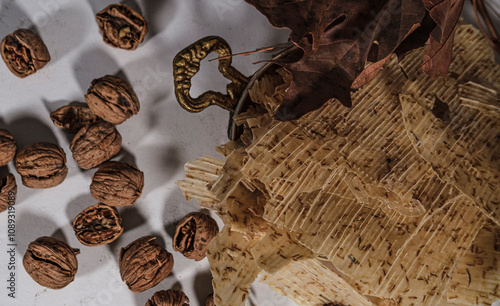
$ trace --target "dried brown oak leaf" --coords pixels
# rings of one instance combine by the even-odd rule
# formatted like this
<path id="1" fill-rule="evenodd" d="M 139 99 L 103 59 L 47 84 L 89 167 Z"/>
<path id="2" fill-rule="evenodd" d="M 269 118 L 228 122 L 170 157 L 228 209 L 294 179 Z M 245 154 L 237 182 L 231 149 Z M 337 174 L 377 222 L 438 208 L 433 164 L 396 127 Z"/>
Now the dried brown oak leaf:
<path id="1" fill-rule="evenodd" d="M 100 165 L 93 177 L 90 189 L 92 196 L 97 200 L 105 204 L 112 206 L 124 206 L 134 204 L 141 194 L 144 186 L 144 176 L 143 172 L 133 166 L 123 162 L 113 161 L 109 161 Z"/>
<path id="2" fill-rule="evenodd" d="M 40 237 L 29 244 L 28 248 L 23 258 L 23 265 L 26 271 L 32 278 L 35 281 L 42 286 L 53 289 L 59 289 L 64 287 L 73 281 L 78 269 L 78 263 L 75 255 L 79 253 L 79 249 L 73 249 L 63 241 L 50 237 Z"/>
<path id="3" fill-rule="evenodd" d="M 122 139 L 120 134 L 112 124 L 105 122 L 99 121 L 88 125 L 83 128 L 76 134 L 71 143 L 70 147 L 74 159 L 80 168 L 85 169 L 89 169 L 97 166 L 110 159 L 120 151 L 121 147 Z"/>
<path id="4" fill-rule="evenodd" d="M 162 290 L 155 293 L 147 302 L 144 306 L 189 306 L 189 299 L 183 291 L 175 289 L 170 289 L 168 290 Z"/>
<path id="5" fill-rule="evenodd" d="M 15 158 L 15 166 L 17 171 L 21 176 L 23 185 L 32 188 L 48 188 L 56 186 L 63 182 L 68 172 L 68 169 L 66 165 L 66 154 L 62 148 L 55 144 L 43 142 L 29 145 L 22 148 L 17 154 Z"/>
<path id="6" fill-rule="evenodd" d="M 73 221 L 73 227 L 76 236 L 81 243 L 88 246 L 97 246 L 109 243 L 117 239 L 123 232 L 122 219 L 114 208 L 104 204 L 98 203 L 83 210 Z"/>
<path id="7" fill-rule="evenodd" d="M 1 54 L 3 59 L 10 71 L 18 77 L 23 78 L 34 73 L 47 64 L 50 60 L 50 55 L 46 46 L 40 37 L 32 31 L 28 29 L 19 29 L 8 35 L 2 40 L 0 48 Z"/>
<path id="8" fill-rule="evenodd" d="M 365 1 L 343 0 L 246 0 L 266 16 L 273 26 L 281 28 L 285 27 L 292 30 L 291 41 L 301 49 L 275 62 L 284 66 L 293 76 L 293 80 L 281 104 L 276 113 L 276 117 L 281 120 L 293 120 L 310 111 L 317 109 L 327 101 L 333 98 L 337 99 L 346 106 L 351 106 L 351 88 L 357 88 L 370 81 L 393 53 L 401 57 L 409 51 L 424 45 L 436 25 L 454 28 L 453 18 L 440 19 L 436 16 L 431 18 L 422 0 L 383 0 Z M 430 40 L 431 50 L 441 49 L 443 42 L 448 40 L 444 39 L 437 41 Z M 451 58 L 451 50 L 438 53 L 444 57 Z M 435 62 L 428 61 L 430 66 Z M 367 66 L 368 62 L 375 63 Z"/>
<path id="9" fill-rule="evenodd" d="M 140 104 L 138 99 L 133 89 L 126 81 L 119 77 L 110 75 L 107 75 L 101 78 L 93 80 L 90 87 L 85 95 L 85 99 L 91 111 L 96 115 L 104 120 L 113 124 L 119 124 L 139 112 Z"/>
<path id="10" fill-rule="evenodd" d="M 15 156 L 16 152 L 16 143 L 13 137 L 8 130 L 4 129 L 0 129 L 0 167 L 3 166 L 7 165 Z"/>
<path id="11" fill-rule="evenodd" d="M 50 117 L 56 127 L 60 128 L 66 131 L 76 133 L 82 128 L 89 124 L 94 123 L 100 119 L 91 111 L 89 107 L 85 106 L 79 106 L 67 105 L 58 109 L 50 114 Z"/>
<path id="12" fill-rule="evenodd" d="M 0 179 L 0 212 L 7 210 L 10 206 L 15 204 L 16 197 L 17 193 L 17 186 L 15 178 L 13 174 L 9 173 L 6 178 Z"/>
<path id="13" fill-rule="evenodd" d="M 424 58 L 423 71 L 433 78 L 440 76 L 445 77 L 448 75 L 448 71 L 451 61 L 453 42 L 455 32 L 464 4 L 464 0 L 422 0 L 431 17 L 435 21 L 437 25 L 431 33 L 427 44 L 429 45 Z"/>
<path id="14" fill-rule="evenodd" d="M 219 230 L 218 226 L 215 220 L 211 217 L 202 213 L 195 212 L 185 216 L 178 224 L 172 241 L 174 250 L 182 253 L 186 257 L 190 259 L 201 260 L 206 256 L 206 249 L 211 240 L 218 234 Z"/>
<path id="15" fill-rule="evenodd" d="M 100 12 L 98 12 L 96 17 L 104 42 L 114 47 L 129 50 L 135 50 L 141 42 L 142 43 L 148 31 L 148 26 L 146 21 L 141 14 L 124 4 L 113 4 L 108 6 Z"/>
<path id="16" fill-rule="evenodd" d="M 174 263 L 173 255 L 164 249 L 155 241 L 155 237 L 149 236 L 144 236 L 134 241 L 125 247 L 121 249 L 119 259 L 119 266 L 121 278 L 127 285 L 130 290 L 134 292 L 142 292 L 155 286 L 169 275 L 172 270 Z"/>

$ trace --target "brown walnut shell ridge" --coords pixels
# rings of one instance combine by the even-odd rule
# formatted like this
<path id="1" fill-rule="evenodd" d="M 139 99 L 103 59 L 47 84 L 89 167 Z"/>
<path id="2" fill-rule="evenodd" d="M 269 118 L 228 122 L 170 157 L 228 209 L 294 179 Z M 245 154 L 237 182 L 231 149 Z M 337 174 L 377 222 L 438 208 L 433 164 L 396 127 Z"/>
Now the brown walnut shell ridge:
<path id="1" fill-rule="evenodd" d="M 93 177 L 90 189 L 92 196 L 97 200 L 105 204 L 112 206 L 122 206 L 133 205 L 140 196 L 144 186 L 144 173 L 132 165 L 123 162 L 113 161 L 109 161 L 100 165 Z"/>
<path id="2" fill-rule="evenodd" d="M 17 186 L 15 178 L 13 174 L 9 173 L 6 178 L 0 179 L 0 213 L 8 209 L 9 206 L 15 204 L 17 192 Z"/>
<path id="3" fill-rule="evenodd" d="M 99 165 L 108 160 L 118 153 L 121 149 L 122 137 L 112 124 L 105 122 L 99 121 L 86 126 L 79 131 L 72 140 L 70 147 L 74 159 L 80 168 L 85 169 L 90 169 Z"/>
<path id="4" fill-rule="evenodd" d="M 66 286 L 73 281 L 78 269 L 78 263 L 75 255 L 79 253 L 79 249 L 73 249 L 64 242 L 52 237 L 40 237 L 29 244 L 28 248 L 23 258 L 23 265 L 26 271 L 31 277 L 35 281 L 42 286 L 52 289 L 60 289 Z"/>
<path id="5" fill-rule="evenodd" d="M 0 167 L 3 166 L 7 165 L 10 161 L 14 159 L 16 152 L 17 148 L 16 147 L 16 143 L 13 137 L 8 130 L 0 128 Z"/>
<path id="6" fill-rule="evenodd" d="M 183 291 L 175 289 L 165 290 L 157 291 L 147 302 L 144 306 L 189 306 L 189 299 Z"/>
<path id="7" fill-rule="evenodd" d="M 66 155 L 63 149 L 55 144 L 43 142 L 24 146 L 17 154 L 15 158 L 15 166 L 17 171 L 21 176 L 23 185 L 32 188 L 48 188 L 56 186 L 63 182 L 68 172 L 68 169 L 66 165 Z"/>
<path id="8" fill-rule="evenodd" d="M 91 111 L 96 115 L 106 121 L 116 125 L 121 123 L 139 112 L 140 108 L 140 104 L 136 94 L 131 86 L 126 81 L 119 77 L 110 75 L 107 75 L 101 78 L 93 80 L 85 96 L 85 99 Z"/>
<path id="9" fill-rule="evenodd" d="M 169 275 L 172 270 L 174 263 L 173 255 L 164 249 L 155 241 L 155 237 L 149 236 L 143 236 L 121 249 L 119 259 L 119 266 L 121 278 L 132 292 L 142 292 L 155 286 Z"/>

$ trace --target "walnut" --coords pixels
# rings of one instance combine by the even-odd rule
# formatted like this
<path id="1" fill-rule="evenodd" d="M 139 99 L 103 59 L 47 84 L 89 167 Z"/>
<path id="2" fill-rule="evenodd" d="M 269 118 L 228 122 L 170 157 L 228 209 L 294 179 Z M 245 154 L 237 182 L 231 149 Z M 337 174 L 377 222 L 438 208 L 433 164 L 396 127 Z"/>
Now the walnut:
<path id="1" fill-rule="evenodd" d="M 53 289 L 59 289 L 64 287 L 73 281 L 78 269 L 78 263 L 75 255 L 79 253 L 79 249 L 73 249 L 63 241 L 50 237 L 40 237 L 29 244 L 27 251 L 23 258 L 23 265 L 26 271 L 32 278 L 35 281 L 42 286 Z"/>
<path id="2" fill-rule="evenodd" d="M 125 247 L 121 249 L 119 259 L 119 265 L 121 278 L 127 285 L 130 290 L 134 292 L 142 292 L 155 286 L 169 275 L 172 270 L 174 262 L 172 254 L 165 250 L 155 241 L 155 237 L 145 236 L 134 241 Z"/>
<path id="3" fill-rule="evenodd" d="M 133 166 L 123 162 L 109 161 L 100 165 L 93 177 L 90 189 L 92 196 L 97 200 L 105 204 L 113 206 L 121 206 L 132 205 L 141 195 L 144 184 L 144 176 L 143 172 Z"/>
<path id="4" fill-rule="evenodd" d="M 128 6 L 121 4 L 111 4 L 101 11 L 97 13 L 96 17 L 104 42 L 114 47 L 129 50 L 135 50 L 141 42 L 142 43 L 148 31 L 148 26 L 146 20 L 137 12 Z"/>
<path id="5" fill-rule="evenodd" d="M 7 210 L 9 206 L 15 204 L 16 197 L 17 193 L 17 186 L 15 178 L 13 174 L 9 173 L 6 178 L 1 179 L 0 182 L 0 212 Z"/>
<path id="6" fill-rule="evenodd" d="M 7 165 L 14 157 L 16 153 L 16 144 L 13 137 L 8 130 L 4 129 L 0 129 L 0 167 L 3 166 Z"/>
<path id="7" fill-rule="evenodd" d="M 205 306 L 215 306 L 214 298 L 213 293 L 209 295 L 208 295 L 205 301 Z"/>
<path id="8" fill-rule="evenodd" d="M 203 259 L 206 255 L 206 250 L 209 243 L 219 232 L 218 226 L 215 220 L 209 216 L 202 213 L 195 212 L 187 215 L 178 223 L 173 240 L 173 246 L 174 250 L 182 253 L 186 257 L 190 259 L 194 259 L 197 261 Z"/>
<path id="9" fill-rule="evenodd" d="M 117 211 L 113 208 L 104 204 L 98 203 L 83 210 L 73 221 L 73 227 L 76 236 L 81 243 L 88 246 L 96 246 L 106 244 L 111 242 L 118 238 L 123 232 L 122 220 Z"/>
<path id="10" fill-rule="evenodd" d="M 91 111 L 96 115 L 104 120 L 113 124 L 119 124 L 139 112 L 140 108 L 140 103 L 133 89 L 126 81 L 119 77 L 110 75 L 107 75 L 101 78 L 93 80 L 90 87 L 85 95 L 85 99 Z"/>
<path id="11" fill-rule="evenodd" d="M 155 293 L 147 302 L 144 306 L 189 306 L 189 299 L 183 291 L 175 289 L 170 289 L 168 290 L 162 290 Z"/>
<path id="12" fill-rule="evenodd" d="M 76 133 L 82 128 L 89 124 L 93 123 L 99 120 L 97 116 L 91 112 L 90 108 L 83 106 L 79 106 L 67 105 L 58 109 L 50 114 L 50 117 L 53 122 L 55 126 L 67 131 Z"/>
<path id="13" fill-rule="evenodd" d="M 46 65 L 50 60 L 50 55 L 46 46 L 40 37 L 32 31 L 28 29 L 18 29 L 13 33 L 8 35 L 2 40 L 0 48 L 2 57 L 7 66 L 12 73 L 21 78 L 23 78 L 34 73 Z"/>
<path id="14" fill-rule="evenodd" d="M 62 148 L 55 144 L 42 142 L 43 143 L 37 143 L 26 146 L 19 151 L 15 158 L 15 165 L 16 169 L 22 178 L 22 183 L 26 186 L 32 188 L 46 188 L 53 187 L 60 184 L 65 178 L 68 172 L 68 168 L 66 166 L 66 155 Z"/>
<path id="15" fill-rule="evenodd" d="M 72 140 L 70 147 L 74 159 L 81 169 L 89 169 L 95 167 L 108 160 L 118 153 L 121 149 L 122 137 L 112 124 L 105 122 L 99 121 L 86 126 L 79 131 Z"/>

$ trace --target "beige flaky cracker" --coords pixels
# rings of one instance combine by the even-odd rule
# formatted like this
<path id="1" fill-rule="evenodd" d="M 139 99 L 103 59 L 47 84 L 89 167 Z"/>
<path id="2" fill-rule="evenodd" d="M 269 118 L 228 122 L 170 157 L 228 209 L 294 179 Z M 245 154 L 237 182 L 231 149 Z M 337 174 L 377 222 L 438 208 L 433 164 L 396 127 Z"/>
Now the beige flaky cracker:
<path id="1" fill-rule="evenodd" d="M 196 199 L 202 207 L 210 209 L 216 209 L 219 204 L 215 194 L 209 191 L 209 187 L 211 183 L 218 179 L 224 166 L 224 162 L 212 157 L 206 156 L 193 162 L 186 163 L 184 167 L 186 179 L 175 182 L 183 192 L 184 195 L 187 200 Z"/>
<path id="2" fill-rule="evenodd" d="M 355 288 L 333 271 L 315 259 L 310 259 L 291 263 L 273 275 L 265 273 L 260 280 L 268 285 L 275 291 L 289 298 L 299 305 L 323 305 L 329 303 L 334 303 L 344 305 L 375 305 L 369 298 L 363 295 Z"/>
<path id="3" fill-rule="evenodd" d="M 210 268 L 212 275 L 212 284 L 214 291 L 214 301 L 216 305 L 243 305 L 249 293 L 249 288 L 261 271 L 250 252 L 249 251 L 259 240 L 248 240 L 244 234 L 232 231 L 227 225 L 210 243 L 207 249 L 207 257 L 210 264 Z"/>
<path id="4" fill-rule="evenodd" d="M 297 240 L 296 234 L 274 228 L 256 244 L 250 251 L 253 256 L 257 264 L 261 269 L 270 274 L 273 274 L 277 272 L 282 268 L 291 263 L 315 257 L 314 253 L 300 244 Z"/>
<path id="5" fill-rule="evenodd" d="M 450 69 L 449 77 L 445 79 L 441 78 L 433 81 L 414 65 L 423 59 L 423 52 L 413 52 L 401 62 L 401 66 L 409 80 L 403 88 L 401 98 L 405 128 L 416 149 L 429 163 L 443 181 L 451 183 L 458 189 L 476 201 L 480 208 L 496 223 L 500 224 L 500 89 L 498 82 L 500 75 L 500 68 L 494 61 L 493 52 L 480 33 L 471 26 L 458 26 L 455 42 L 455 53 Z"/>
<path id="6" fill-rule="evenodd" d="M 463 259 L 458 265 L 457 269 L 450 282 L 447 289 L 447 300 L 450 305 L 490 305 L 495 301 L 500 300 L 500 227 L 491 221 L 485 224 L 478 234 L 472 245 L 467 251 Z"/>

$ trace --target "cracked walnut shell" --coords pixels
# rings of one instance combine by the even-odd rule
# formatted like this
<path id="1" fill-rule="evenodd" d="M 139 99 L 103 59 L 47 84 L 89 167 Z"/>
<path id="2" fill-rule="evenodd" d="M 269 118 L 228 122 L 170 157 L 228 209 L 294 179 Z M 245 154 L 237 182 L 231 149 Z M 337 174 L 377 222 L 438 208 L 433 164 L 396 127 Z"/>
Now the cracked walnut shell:
<path id="1" fill-rule="evenodd" d="M 100 119 L 94 114 L 91 111 L 87 106 L 81 106 L 67 105 L 58 109 L 50 114 L 50 117 L 53 122 L 55 126 L 69 132 L 78 132 L 82 128 L 89 124 L 94 123 Z"/>
<path id="2" fill-rule="evenodd" d="M 75 136 L 72 141 L 70 147 L 74 159 L 80 168 L 85 169 L 89 169 L 97 166 L 110 159 L 120 151 L 122 140 L 121 136 L 112 124 L 105 122 L 99 121 L 82 128 Z"/>
<path id="3" fill-rule="evenodd" d="M 68 169 L 66 166 L 66 156 L 64 150 L 56 144 L 42 142 L 29 145 L 22 148 L 17 154 L 15 158 L 15 165 L 16 169 L 22 178 L 22 183 L 26 186 L 32 188 L 48 188 L 53 187 L 62 183 L 68 173 Z"/>
<path id="4" fill-rule="evenodd" d="M 101 78 L 93 80 L 90 87 L 85 95 L 85 99 L 91 111 L 96 115 L 104 120 L 113 124 L 119 124 L 139 112 L 140 108 L 140 104 L 136 94 L 128 82 L 119 77 L 110 75 L 107 75 Z"/>
<path id="5" fill-rule="evenodd" d="M 2 58 L 11 72 L 18 77 L 23 78 L 34 73 L 47 64 L 50 60 L 50 55 L 46 46 L 40 37 L 32 31 L 28 29 L 19 29 L 8 35 L 2 40 L 0 48 Z"/>
<path id="6" fill-rule="evenodd" d="M 35 281 L 42 286 L 52 289 L 59 289 L 66 286 L 73 281 L 78 269 L 78 263 L 75 255 L 79 253 L 79 249 L 74 249 L 62 241 L 52 237 L 40 237 L 29 244 L 28 248 L 23 258 L 23 265 L 26 271 L 31 277 Z"/>
<path id="7" fill-rule="evenodd" d="M 3 166 L 7 165 L 15 156 L 16 152 L 16 145 L 15 141 L 13 137 L 8 130 L 4 129 L 0 129 L 0 167 Z"/>
<path id="8" fill-rule="evenodd" d="M 109 161 L 100 165 L 93 177 L 90 189 L 92 196 L 97 200 L 105 204 L 112 206 L 120 206 L 133 205 L 140 196 L 142 192 L 144 184 L 144 176 L 143 172 L 133 166 L 123 162 L 113 161 Z"/>
<path id="9" fill-rule="evenodd" d="M 173 240 L 173 246 L 174 250 L 182 253 L 186 257 L 198 261 L 202 259 L 206 256 L 206 249 L 211 240 L 218 234 L 219 230 L 218 226 L 215 220 L 211 217 L 202 213 L 194 212 L 186 216 L 178 223 Z"/>
<path id="10" fill-rule="evenodd" d="M 76 236 L 81 243 L 88 246 L 97 246 L 109 243 L 118 238 L 123 232 L 122 220 L 115 208 L 99 203 L 84 209 L 73 221 L 73 227 Z"/>
<path id="11" fill-rule="evenodd" d="M 183 291 L 175 289 L 165 290 L 157 291 L 147 302 L 144 306 L 189 306 L 189 299 Z"/>
<path id="12" fill-rule="evenodd" d="M 134 241 L 125 247 L 121 249 L 119 259 L 119 266 L 121 278 L 127 285 L 130 290 L 134 292 L 142 292 L 155 286 L 169 275 L 172 270 L 174 263 L 173 255 L 160 246 L 155 240 L 155 237 L 149 236 L 144 236 Z"/>
<path id="13" fill-rule="evenodd" d="M 141 14 L 124 4 L 113 4 L 108 6 L 96 15 L 97 22 L 105 43 L 114 47 L 129 50 L 135 50 L 141 42 L 142 43 L 148 31 L 148 26 L 146 21 Z"/>

